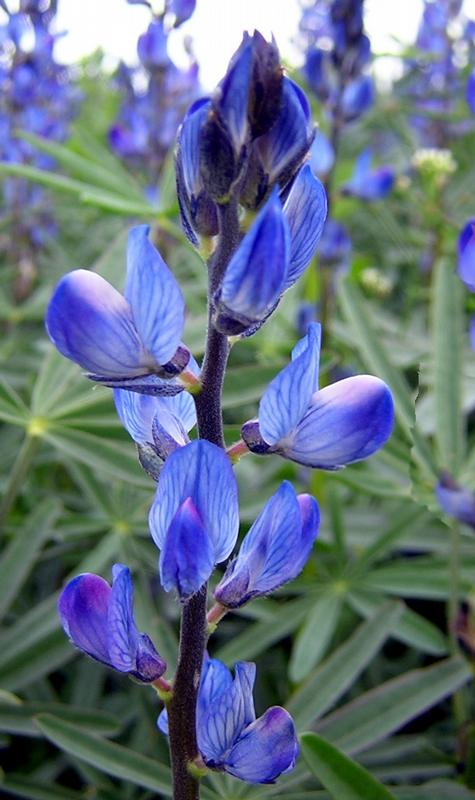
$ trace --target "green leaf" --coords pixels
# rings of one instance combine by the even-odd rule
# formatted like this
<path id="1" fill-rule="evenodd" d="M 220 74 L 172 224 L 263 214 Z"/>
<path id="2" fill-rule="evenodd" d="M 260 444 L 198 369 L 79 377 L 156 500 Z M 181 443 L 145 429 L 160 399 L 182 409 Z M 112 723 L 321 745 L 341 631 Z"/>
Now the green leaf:
<path id="1" fill-rule="evenodd" d="M 461 398 L 462 358 L 463 293 L 460 279 L 455 275 L 452 265 L 440 260 L 435 266 L 432 291 L 433 374 L 433 384 L 435 396 L 436 426 L 435 436 L 440 466 L 449 471 L 453 476 L 457 474 L 464 452 L 463 417 L 461 411 L 462 402 Z"/>
<path id="2" fill-rule="evenodd" d="M 310 612 L 302 628 L 297 636 L 290 660 L 289 673 L 292 682 L 298 682 L 305 678 L 321 659 L 325 652 L 333 634 L 338 620 L 342 602 L 342 597 L 334 592 L 326 592 L 319 598 Z"/>
<path id="3" fill-rule="evenodd" d="M 147 789 L 160 793 L 168 797 L 172 797 L 171 776 L 169 768 L 159 763 L 154 759 L 148 758 L 121 745 L 113 743 L 90 734 L 77 726 L 49 714 L 41 714 L 36 717 L 36 723 L 41 732 L 58 747 L 73 756 L 116 778 L 122 779 Z"/>
<path id="4" fill-rule="evenodd" d="M 20 590 L 38 556 L 45 541 L 49 536 L 61 509 L 59 502 L 51 498 L 45 498 L 26 520 L 24 527 L 17 531 L 4 551 L 0 559 L 0 574 L 3 578 L 0 582 L 0 619 L 4 615 Z"/>
<path id="5" fill-rule="evenodd" d="M 291 633 L 303 619 L 312 601 L 306 598 L 279 605 L 274 617 L 247 626 L 243 633 L 235 637 L 219 649 L 216 657 L 231 665 L 237 660 L 244 660 L 254 658 L 267 649 L 273 644 Z"/>
<path id="6" fill-rule="evenodd" d="M 428 668 L 414 670 L 389 681 L 362 695 L 355 700 L 339 709 L 319 724 L 319 731 L 347 753 L 355 753 L 363 750 L 394 732 L 454 692 L 473 677 L 467 663 L 458 657 L 453 657 Z"/>
<path id="7" fill-rule="evenodd" d="M 328 791 L 334 800 L 394 800 L 394 796 L 364 768 L 344 754 L 327 741 L 315 733 L 303 733 L 300 738 L 302 749 L 302 754 L 310 770 Z"/>
<path id="8" fill-rule="evenodd" d="M 128 174 L 123 177 L 117 177 L 109 168 L 105 168 L 98 163 L 76 153 L 68 146 L 49 140 L 26 131 L 19 132 L 20 136 L 33 144 L 35 148 L 52 156 L 60 165 L 73 174 L 73 176 L 99 189 L 106 189 L 143 203 L 144 198 L 143 193 L 135 183 L 133 176 Z"/>
<path id="9" fill-rule="evenodd" d="M 80 708 L 59 703 L 22 702 L 19 704 L 0 701 L 0 730 L 26 736 L 36 737 L 40 735 L 33 718 L 41 713 L 53 714 L 57 718 L 65 720 L 98 735 L 113 735 L 119 733 L 121 726 L 117 718 L 107 712 L 84 708 Z"/>
<path id="10" fill-rule="evenodd" d="M 410 646 L 416 647 L 423 652 L 437 656 L 446 655 L 448 648 L 448 642 L 440 630 L 426 619 L 410 609 L 405 607 L 403 612 L 393 627 L 392 634 L 395 638 Z M 367 618 L 376 612 L 385 602 L 384 596 L 379 594 L 360 591 L 353 591 L 348 595 L 348 599 L 353 608 L 360 614 Z"/>
<path id="11" fill-rule="evenodd" d="M 343 312 L 352 329 L 354 336 L 354 341 L 362 359 L 369 369 L 388 384 L 394 397 L 397 417 L 402 427 L 413 442 L 413 451 L 418 461 L 424 469 L 430 479 L 437 477 L 437 469 L 431 452 L 425 440 L 415 426 L 415 409 L 410 389 L 404 376 L 400 370 L 393 365 L 377 331 L 371 323 L 371 314 L 358 288 L 350 279 L 345 279 L 340 282 L 338 296 L 340 300 Z"/>
<path id="12" fill-rule="evenodd" d="M 6 422 L 23 427 L 27 424 L 29 413 L 27 407 L 17 393 L 4 381 L 0 378 L 0 419 Z"/>
<path id="13" fill-rule="evenodd" d="M 268 384 L 275 376 L 284 363 L 282 362 L 277 362 L 270 365 L 257 365 L 237 367 L 229 369 L 226 374 L 223 392 L 223 409 L 228 409 L 259 401 Z"/>
<path id="14" fill-rule="evenodd" d="M 83 792 L 76 792 L 54 784 L 42 785 L 37 778 L 30 778 L 12 773 L 6 775 L 0 787 L 8 794 L 29 800 L 84 800 L 85 796 Z"/>
<path id="15" fill-rule="evenodd" d="M 304 728 L 325 713 L 345 693 L 375 656 L 390 634 L 392 628 L 402 612 L 402 605 L 397 603 L 388 603 L 380 612 L 362 624 L 348 640 L 334 651 L 317 669 L 313 671 L 306 681 L 291 697 L 286 706 L 294 718 L 299 729 Z"/>
<path id="16" fill-rule="evenodd" d="M 371 588 L 388 594 L 412 598 L 418 597 L 437 600 L 447 598 L 451 592 L 450 579 L 446 560 L 440 560 L 433 558 L 418 557 L 408 561 L 404 559 L 396 560 L 385 566 L 380 567 L 370 572 L 365 576 L 363 588 Z M 473 585 L 473 575 L 474 563 L 473 559 L 465 558 L 461 566 L 459 591 L 461 595 L 466 594 L 470 591 Z"/>

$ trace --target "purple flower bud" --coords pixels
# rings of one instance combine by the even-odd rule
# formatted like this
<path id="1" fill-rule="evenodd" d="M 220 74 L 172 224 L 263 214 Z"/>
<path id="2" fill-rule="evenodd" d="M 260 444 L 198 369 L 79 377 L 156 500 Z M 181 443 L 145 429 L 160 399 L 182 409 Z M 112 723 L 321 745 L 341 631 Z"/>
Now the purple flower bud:
<path id="1" fill-rule="evenodd" d="M 214 324 L 223 334 L 234 335 L 244 332 L 265 320 L 276 306 L 285 287 L 289 262 L 290 238 L 288 225 L 276 189 L 258 215 L 229 262 L 220 287 L 214 299 Z"/>
<path id="2" fill-rule="evenodd" d="M 475 218 L 468 220 L 461 232 L 458 239 L 458 257 L 457 272 L 460 278 L 465 284 L 470 291 L 475 292 Z"/>
<path id="3" fill-rule="evenodd" d="M 287 711 L 279 707 L 270 708 L 256 720 L 252 693 L 255 677 L 255 667 L 253 663 L 240 662 L 236 663 L 234 679 L 225 665 L 216 659 L 206 659 L 203 665 L 197 704 L 197 732 L 198 748 L 203 759 L 208 768 L 226 772 L 248 783 L 259 784 L 273 783 L 281 775 L 293 769 L 299 753 L 299 746 L 293 721 Z M 159 716 L 158 727 L 168 735 L 168 723 L 166 710 Z"/>
<path id="4" fill-rule="evenodd" d="M 319 249 L 319 253 L 321 264 L 346 269 L 349 265 L 352 247 L 351 241 L 346 230 L 343 225 L 332 219 L 327 219 L 320 241 Z"/>
<path id="5" fill-rule="evenodd" d="M 237 494 L 237 485 L 230 462 L 223 450 L 204 440 L 197 440 L 177 449 L 167 459 L 161 473 L 154 502 L 149 515 L 149 524 L 152 537 L 161 551 L 160 572 L 162 584 L 167 591 L 175 589 L 183 600 L 199 590 L 209 577 L 215 564 L 227 559 L 235 544 L 239 525 Z"/>
<path id="6" fill-rule="evenodd" d="M 312 170 L 318 177 L 322 179 L 326 177 L 332 168 L 335 160 L 335 155 L 333 147 L 328 138 L 323 132 L 319 130 L 312 145 L 310 153 L 310 165 Z"/>
<path id="7" fill-rule="evenodd" d="M 169 63 L 169 59 L 167 51 L 167 36 L 165 32 L 162 20 L 156 19 L 150 23 L 146 32 L 139 37 L 137 48 L 139 58 L 143 65 L 148 69 L 160 68 L 165 69 Z"/>
<path id="8" fill-rule="evenodd" d="M 149 637 L 137 629 L 133 614 L 133 586 L 129 568 L 117 563 L 113 568 L 113 580 L 112 587 L 100 576 L 88 573 L 80 575 L 69 582 L 61 594 L 58 603 L 58 609 L 64 630 L 74 645 L 93 658 L 120 672 L 127 673 L 141 681 L 149 683 L 161 677 L 166 669 L 166 663 L 159 655 Z"/>
<path id="9" fill-rule="evenodd" d="M 354 80 L 345 87 L 342 99 L 342 109 L 345 120 L 350 122 L 356 119 L 366 112 L 374 104 L 374 85 L 372 79 L 368 76 L 364 75 Z"/>
<path id="10" fill-rule="evenodd" d="M 214 593 L 215 598 L 221 605 L 232 608 L 240 607 L 250 599 L 267 594 L 293 579 L 301 572 L 307 560 L 318 532 L 319 522 L 319 510 L 316 501 L 308 495 L 296 495 L 290 483 L 286 481 L 267 503 L 260 515 L 251 527 L 243 541 L 237 558 L 228 565 L 225 575 L 219 583 Z"/>
<path id="11" fill-rule="evenodd" d="M 189 351 L 179 346 L 184 324 L 184 301 L 180 290 L 172 274 L 159 254 L 148 239 L 148 226 L 140 226 L 130 231 L 127 255 L 127 279 L 124 297 L 98 274 L 84 270 L 77 270 L 68 274 L 59 282 L 47 309 L 46 324 L 48 334 L 59 351 L 88 371 L 88 377 L 110 386 L 130 389 L 148 394 L 175 394 L 184 387 L 167 381 L 185 367 L 190 357 Z"/>
<path id="12" fill-rule="evenodd" d="M 196 0 L 167 0 L 166 9 L 175 15 L 175 27 L 177 27 L 190 18 L 194 12 L 196 5 Z"/>
<path id="13" fill-rule="evenodd" d="M 307 336 L 294 347 L 291 363 L 281 371 L 268 387 L 260 402 L 258 423 L 261 440 L 269 446 L 268 453 L 275 453 L 305 466 L 334 470 L 372 455 L 383 446 L 391 434 L 394 422 L 394 408 L 391 393 L 385 383 L 376 377 L 365 375 L 347 378 L 318 391 L 318 369 L 320 345 L 320 326 L 314 323 L 310 326 Z M 247 430 L 245 425 L 241 432 L 250 450 L 254 442 L 246 440 Z M 262 452 L 262 446 L 259 442 L 257 452 Z M 253 430 L 253 441 L 258 439 Z"/>

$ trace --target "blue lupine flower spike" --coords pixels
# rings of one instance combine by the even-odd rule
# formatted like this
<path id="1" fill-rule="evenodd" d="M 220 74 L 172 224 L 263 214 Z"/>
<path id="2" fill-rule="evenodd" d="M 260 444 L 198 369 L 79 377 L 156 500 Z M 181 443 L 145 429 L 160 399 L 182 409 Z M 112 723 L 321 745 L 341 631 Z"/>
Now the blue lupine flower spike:
<path id="1" fill-rule="evenodd" d="M 223 578 L 215 589 L 214 596 L 218 603 L 229 608 L 238 608 L 252 598 L 267 594 L 293 579 L 301 572 L 307 560 L 318 532 L 319 524 L 319 511 L 317 503 L 311 496 L 305 494 L 297 496 L 291 484 L 286 481 L 268 502 L 244 538 L 237 558 L 230 563 Z"/>
<path id="2" fill-rule="evenodd" d="M 199 752 L 208 768 L 223 771 L 248 783 L 257 784 L 274 783 L 279 776 L 292 770 L 299 753 L 299 747 L 293 720 L 285 709 L 278 707 L 270 708 L 256 720 L 252 694 L 255 677 L 255 667 L 253 663 L 240 662 L 236 664 L 234 681 L 230 672 L 223 663 L 215 659 L 207 659 L 203 665 L 197 705 L 197 735 Z M 167 712 L 162 712 L 158 721 L 159 728 L 168 735 Z"/>
<path id="3" fill-rule="evenodd" d="M 190 352 L 180 344 L 184 323 L 184 300 L 174 277 L 148 238 L 148 226 L 138 226 L 129 233 L 125 297 L 98 274 L 85 270 L 76 270 L 63 277 L 56 288 L 47 310 L 46 321 L 47 332 L 59 352 L 85 369 L 89 378 L 109 386 L 124 388 L 146 394 L 173 395 L 183 390 L 184 385 L 176 376 L 189 364 Z"/>
<path id="4" fill-rule="evenodd" d="M 350 377 L 317 391 L 320 326 L 313 322 L 306 337 L 298 343 L 292 354 L 293 361 L 279 373 L 269 386 L 261 399 L 258 420 L 247 421 L 242 429 L 242 437 L 251 451 L 259 454 L 274 453 L 303 465 L 321 469 L 334 470 L 370 456 L 382 447 L 391 434 L 394 422 L 394 407 L 391 392 L 385 383 L 376 377 L 365 375 Z"/>
<path id="5" fill-rule="evenodd" d="M 238 512 L 237 485 L 229 459 L 222 449 L 204 440 L 197 440 L 177 449 L 167 459 L 161 473 L 154 502 L 150 511 L 149 524 L 152 537 L 161 551 L 159 567 L 161 582 L 166 591 L 175 590 L 182 600 L 186 600 L 200 589 L 210 576 L 215 564 L 228 558 L 236 542 L 239 524 Z"/>
<path id="6" fill-rule="evenodd" d="M 166 663 L 158 653 L 148 635 L 138 631 L 133 614 L 133 585 L 129 569 L 125 565 L 117 564 L 113 566 L 113 579 L 112 588 L 102 577 L 88 573 L 77 576 L 66 585 L 59 598 L 58 609 L 64 631 L 75 646 L 94 659 L 120 672 L 129 674 L 141 682 L 152 683 L 159 681 L 166 669 Z"/>

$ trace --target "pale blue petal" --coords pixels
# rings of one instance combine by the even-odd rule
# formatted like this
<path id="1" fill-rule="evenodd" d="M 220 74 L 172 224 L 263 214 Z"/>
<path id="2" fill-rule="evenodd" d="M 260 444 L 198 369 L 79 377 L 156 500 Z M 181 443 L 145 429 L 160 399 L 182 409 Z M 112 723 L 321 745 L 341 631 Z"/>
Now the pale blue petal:
<path id="1" fill-rule="evenodd" d="M 327 199 L 325 190 L 322 184 L 313 174 L 309 164 L 305 164 L 300 170 L 293 183 L 283 209 L 289 225 L 291 239 L 290 262 L 285 285 L 285 290 L 293 285 L 303 273 L 314 253 L 322 233 L 327 214 Z"/>
<path id="2" fill-rule="evenodd" d="M 47 309 L 46 326 L 48 334 L 59 352 L 89 372 L 112 378 L 127 378 L 137 376 L 151 369 L 152 362 L 143 349 L 135 326 L 129 305 L 122 295 L 98 274 L 80 269 L 65 275 L 58 284 Z"/>
<path id="3" fill-rule="evenodd" d="M 125 296 L 131 307 L 135 325 L 145 348 L 151 353 L 158 364 L 165 364 L 172 359 L 181 341 L 184 324 L 184 300 L 180 289 L 173 275 L 148 237 L 149 226 L 141 225 L 132 229 L 129 234 L 127 254 L 127 275 Z"/>
<path id="4" fill-rule="evenodd" d="M 251 663 L 238 663 L 236 667 L 236 677 L 230 686 L 221 669 L 218 675 L 219 684 L 219 695 L 215 692 L 213 697 L 208 696 L 208 705 L 204 708 L 204 702 L 200 704 L 201 711 L 198 726 L 198 741 L 200 751 L 207 765 L 218 767 L 223 764 L 227 753 L 239 737 L 244 727 L 254 719 L 254 711 L 252 699 L 252 691 L 255 678 L 255 665 Z"/>
<path id="5" fill-rule="evenodd" d="M 148 395 L 144 395 L 122 389 L 114 389 L 113 392 L 114 401 L 117 413 L 123 425 L 134 441 L 140 444 L 153 442 L 152 427 L 152 422 L 156 412 L 156 403 L 159 398 Z"/>
<path id="6" fill-rule="evenodd" d="M 214 550 L 211 540 L 193 503 L 189 496 L 179 507 L 168 528 L 160 555 L 160 580 L 165 591 L 175 591 L 179 596 L 181 600 L 185 600 L 197 592 L 209 578 L 214 568 Z"/>
<path id="7" fill-rule="evenodd" d="M 163 547 L 168 528 L 179 507 L 187 497 L 191 497 L 205 529 L 213 545 L 215 563 L 225 560 L 233 549 L 237 537 L 239 524 L 237 492 L 237 484 L 230 461 L 222 449 L 204 440 L 197 440 L 186 445 L 173 453 L 167 460 L 162 471 L 154 502 L 150 511 L 149 524 L 153 539 L 159 548 Z"/>
<path id="8" fill-rule="evenodd" d="M 184 429 L 187 433 L 196 425 L 196 409 L 195 402 L 192 395 L 185 391 L 175 396 L 166 399 L 167 406 L 172 414 L 178 419 L 179 419 Z"/>
<path id="9" fill-rule="evenodd" d="M 269 180 L 271 184 L 289 170 L 293 165 L 297 166 L 310 146 L 313 135 L 312 128 L 310 124 L 310 108 L 304 92 L 292 81 L 284 76 L 282 84 L 282 105 L 280 115 L 268 133 L 257 140 L 257 147 L 265 170 L 269 176 Z"/>
<path id="10" fill-rule="evenodd" d="M 108 611 L 108 643 L 110 662 L 115 669 L 124 672 L 130 672 L 135 665 L 135 661 L 138 633 L 133 616 L 133 586 L 130 571 L 125 565 L 117 564 L 113 568 L 113 582 Z"/>
<path id="11" fill-rule="evenodd" d="M 299 753 L 299 746 L 293 721 L 287 711 L 279 707 L 271 707 L 263 715 L 246 728 L 226 758 L 225 767 L 226 772 L 246 782 L 255 784 L 262 783 L 272 783 L 282 774 L 291 770 L 294 766 Z"/>
<path id="12" fill-rule="evenodd" d="M 273 380 L 269 385 L 262 398 L 259 407 L 259 426 L 263 439 L 270 445 L 275 445 L 289 433 L 303 416 L 310 403 L 313 392 L 318 379 L 320 343 L 320 325 L 315 323 L 310 325 L 307 336 L 299 343 L 296 357 Z"/>
<path id="13" fill-rule="evenodd" d="M 382 447 L 391 434 L 394 421 L 394 408 L 391 393 L 384 382 L 373 376 L 362 375 L 345 379 L 325 388 L 314 394 L 308 410 L 285 441 L 279 443 L 275 450 L 285 457 L 304 465 L 326 469 L 337 469 L 348 464 L 368 457 Z"/>

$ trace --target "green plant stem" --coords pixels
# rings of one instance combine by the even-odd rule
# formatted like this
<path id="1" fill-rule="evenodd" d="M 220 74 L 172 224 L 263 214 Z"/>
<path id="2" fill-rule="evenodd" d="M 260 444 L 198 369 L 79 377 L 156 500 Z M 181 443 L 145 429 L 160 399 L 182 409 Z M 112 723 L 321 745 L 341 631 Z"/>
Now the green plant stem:
<path id="1" fill-rule="evenodd" d="M 173 781 L 173 800 L 200 800 L 199 776 L 188 766 L 199 757 L 196 733 L 196 707 L 200 675 L 207 636 L 207 584 L 184 605 L 182 615 L 178 663 L 173 689 L 173 697 L 167 705 Z M 202 391 L 195 397 L 199 437 L 224 448 L 222 412 L 222 389 L 229 350 L 227 337 L 217 331 L 212 324 L 212 298 L 221 281 L 223 274 L 231 256 L 239 243 L 239 225 L 237 205 L 234 201 L 220 209 L 220 234 L 217 247 L 208 264 L 209 278 L 209 295 L 208 326 L 205 353 L 201 375 Z"/>
<path id="2" fill-rule="evenodd" d="M 0 504 L 0 528 L 2 527 L 8 513 L 23 485 L 24 480 L 37 449 L 39 441 L 38 437 L 27 434 L 18 452 L 14 463 L 9 475 L 2 500 Z"/>

